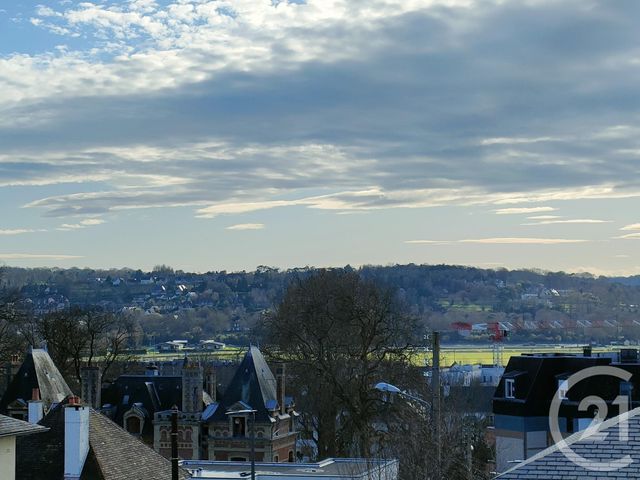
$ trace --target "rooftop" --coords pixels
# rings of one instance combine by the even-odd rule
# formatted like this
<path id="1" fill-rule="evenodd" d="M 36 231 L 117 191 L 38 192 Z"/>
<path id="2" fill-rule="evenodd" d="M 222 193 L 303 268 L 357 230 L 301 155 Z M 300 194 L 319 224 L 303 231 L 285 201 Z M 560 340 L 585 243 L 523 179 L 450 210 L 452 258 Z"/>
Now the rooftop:
<path id="1" fill-rule="evenodd" d="M 566 443 L 570 449 L 561 449 L 558 443 L 544 450 L 497 477 L 501 480 L 530 480 L 534 479 L 557 480 L 598 479 L 604 478 L 615 479 L 640 478 L 640 407 L 618 416 L 604 422 L 591 431 L 577 432 L 566 439 Z"/>
<path id="2" fill-rule="evenodd" d="M 256 479 L 296 477 L 347 478 L 351 479 L 362 478 L 373 478 L 372 472 L 385 473 L 379 477 L 391 480 L 397 476 L 398 461 L 381 459 L 355 459 L 343 458 L 335 459 L 331 458 L 315 463 L 256 463 Z M 195 461 L 182 461 L 181 466 L 189 471 L 195 479 L 240 479 L 250 477 L 251 462 L 209 461 Z"/>
<path id="3" fill-rule="evenodd" d="M 34 433 L 40 433 L 48 431 L 48 428 L 2 415 L 0 415 L 0 437 L 17 436 L 28 435 Z"/>

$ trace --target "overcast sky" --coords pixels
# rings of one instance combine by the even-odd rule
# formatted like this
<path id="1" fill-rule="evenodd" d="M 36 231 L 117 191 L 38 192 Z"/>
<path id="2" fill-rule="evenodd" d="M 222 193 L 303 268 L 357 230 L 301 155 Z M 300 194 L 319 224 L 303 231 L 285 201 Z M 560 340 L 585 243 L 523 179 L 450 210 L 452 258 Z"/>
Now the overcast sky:
<path id="1" fill-rule="evenodd" d="M 252 269 L 261 264 L 282 267 L 409 263 L 448 263 L 495 267 L 526 267 L 611 274 L 640 274 L 640 207 L 640 1 L 490 0 L 143 0 L 77 1 L 15 0 L 0 2 L 0 264 L 31 266 L 150 267 L 160 262 L 191 271 Z"/>

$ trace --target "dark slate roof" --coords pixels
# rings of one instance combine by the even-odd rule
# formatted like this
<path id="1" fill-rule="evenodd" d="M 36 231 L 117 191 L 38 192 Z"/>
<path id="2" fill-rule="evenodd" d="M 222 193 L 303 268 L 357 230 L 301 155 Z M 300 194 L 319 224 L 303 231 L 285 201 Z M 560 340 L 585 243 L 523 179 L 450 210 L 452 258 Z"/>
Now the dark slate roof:
<path id="1" fill-rule="evenodd" d="M 15 436 L 29 435 L 29 434 L 46 432 L 48 429 L 39 425 L 27 422 L 2 415 L 0 415 L 0 437 Z"/>
<path id="2" fill-rule="evenodd" d="M 211 421 L 223 421 L 226 417 L 226 413 L 236 402 L 243 402 L 256 410 L 256 421 L 268 422 L 270 417 L 269 411 L 278 408 L 276 380 L 264 357 L 257 347 L 251 345 L 220 401 L 220 405 L 211 416 Z"/>
<path id="3" fill-rule="evenodd" d="M 535 479 L 556 480 L 607 479 L 640 479 L 640 407 L 627 413 L 603 422 L 594 432 L 587 434 L 583 431 L 574 434 L 565 440 L 572 451 L 584 458 L 589 464 L 581 466 L 569 459 L 556 445 L 552 446 L 521 463 L 497 478 L 501 480 L 524 480 Z M 628 454 L 632 461 L 628 466 L 608 471 L 602 469 L 602 463 L 624 459 Z M 629 430 L 627 438 L 621 437 L 621 427 Z M 567 456 L 571 457 L 572 453 L 567 451 Z"/>
<path id="4" fill-rule="evenodd" d="M 6 413 L 7 406 L 15 400 L 20 399 L 27 401 L 32 398 L 32 390 L 37 387 L 40 391 L 40 396 L 46 406 L 56 403 L 61 401 L 72 393 L 69 387 L 47 352 L 41 349 L 32 349 L 26 356 L 18 372 L 14 377 L 9 387 L 0 401 L 0 413 Z"/>
<path id="5" fill-rule="evenodd" d="M 110 412 L 110 416 L 117 424 L 122 425 L 124 414 L 136 404 L 140 404 L 149 415 L 151 421 L 156 412 L 170 410 L 175 404 L 180 410 L 182 401 L 182 377 L 176 376 L 121 375 L 117 380 L 102 391 L 102 405 L 109 404 L 113 407 Z M 152 422 L 145 422 L 144 433 L 151 433 L 153 429 Z"/>
<path id="6" fill-rule="evenodd" d="M 608 365 L 611 359 L 602 357 L 589 357 L 570 355 L 522 355 L 511 357 L 499 384 L 495 390 L 493 401 L 493 413 L 500 415 L 531 416 L 547 416 L 550 403 L 554 396 L 558 387 L 555 376 L 562 374 L 571 374 L 588 367 L 600 365 Z M 593 391 L 600 392 L 603 386 L 612 388 L 608 381 L 598 376 L 597 381 L 598 389 L 594 390 L 593 381 L 585 381 L 571 390 L 570 397 L 585 398 L 579 396 L 586 391 Z M 505 398 L 505 379 L 514 378 L 516 396 L 515 400 Z"/>
<path id="7" fill-rule="evenodd" d="M 171 478 L 171 465 L 169 461 L 98 412 L 91 410 L 89 436 L 90 448 L 80 480 L 166 480 Z M 49 431 L 39 435 L 18 438 L 16 448 L 16 480 L 49 480 L 53 478 L 62 478 L 64 471 L 64 405 L 60 404 L 51 410 L 41 421 L 41 425 L 48 427 Z M 180 479 L 189 478 L 185 471 L 181 470 Z"/>

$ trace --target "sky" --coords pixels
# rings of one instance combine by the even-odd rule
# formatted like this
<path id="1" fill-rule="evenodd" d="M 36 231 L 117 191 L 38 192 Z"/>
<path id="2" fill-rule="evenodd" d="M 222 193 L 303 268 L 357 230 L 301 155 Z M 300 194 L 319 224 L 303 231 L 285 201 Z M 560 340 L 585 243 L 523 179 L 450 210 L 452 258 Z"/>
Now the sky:
<path id="1" fill-rule="evenodd" d="M 111 0 L 84 2 L 65 0 L 0 0 L 0 265 L 148 269 L 159 263 L 190 271 L 255 269 L 259 264 L 280 267 L 413 263 L 474 265 L 487 268 L 534 268 L 614 275 L 640 274 L 640 34 L 640 1 L 606 0 Z"/>

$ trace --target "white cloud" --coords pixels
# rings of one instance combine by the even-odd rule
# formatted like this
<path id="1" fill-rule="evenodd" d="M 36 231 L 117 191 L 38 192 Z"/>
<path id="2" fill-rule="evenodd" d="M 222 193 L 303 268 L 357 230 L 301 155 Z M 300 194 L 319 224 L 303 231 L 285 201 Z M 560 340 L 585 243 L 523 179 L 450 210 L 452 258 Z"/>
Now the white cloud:
<path id="1" fill-rule="evenodd" d="M 523 207 L 505 208 L 494 210 L 495 213 L 499 215 L 506 215 L 525 214 L 542 212 L 546 212 L 555 211 L 556 208 L 545 206 L 539 207 Z"/>
<path id="2" fill-rule="evenodd" d="M 555 215 L 538 215 L 536 216 L 531 216 L 527 217 L 527 219 L 534 220 L 552 220 L 561 218 L 561 216 Z"/>
<path id="3" fill-rule="evenodd" d="M 0 229 L 0 236 L 9 236 L 25 234 L 29 233 L 42 232 L 46 231 L 47 230 L 37 229 Z"/>
<path id="4" fill-rule="evenodd" d="M 626 231 L 631 231 L 640 230 L 640 223 L 633 223 L 635 224 L 630 224 L 623 227 L 619 230 Z"/>
<path id="5" fill-rule="evenodd" d="M 94 226 L 104 224 L 105 220 L 98 218 L 89 218 L 80 221 L 79 223 L 71 224 L 65 223 L 59 226 L 56 230 L 65 231 L 83 229 L 89 226 Z"/>
<path id="6" fill-rule="evenodd" d="M 0 253 L 0 259 L 9 260 L 51 260 L 64 260 L 84 258 L 81 256 L 74 255 L 56 254 L 42 254 L 20 253 Z"/>
<path id="7" fill-rule="evenodd" d="M 261 223 L 246 223 L 244 224 L 240 224 L 232 225 L 225 228 L 228 230 L 257 230 L 264 229 L 265 225 Z"/>
<path id="8" fill-rule="evenodd" d="M 411 240 L 405 241 L 405 243 L 412 244 L 433 244 L 437 245 L 456 244 L 515 244 L 538 245 L 548 245 L 563 244 L 584 243 L 588 240 L 578 239 L 544 238 L 512 237 L 495 237 L 493 238 L 465 239 L 448 241 L 434 240 Z"/>
<path id="9" fill-rule="evenodd" d="M 636 233 L 634 233 L 626 234 L 621 236 L 613 237 L 616 239 L 640 239 L 640 232 Z"/>
<path id="10" fill-rule="evenodd" d="M 521 225 L 528 226 L 544 225 L 559 224 L 595 224 L 612 223 L 608 220 L 594 219 L 563 219 L 561 220 L 544 220 L 532 223 L 524 223 Z"/>

